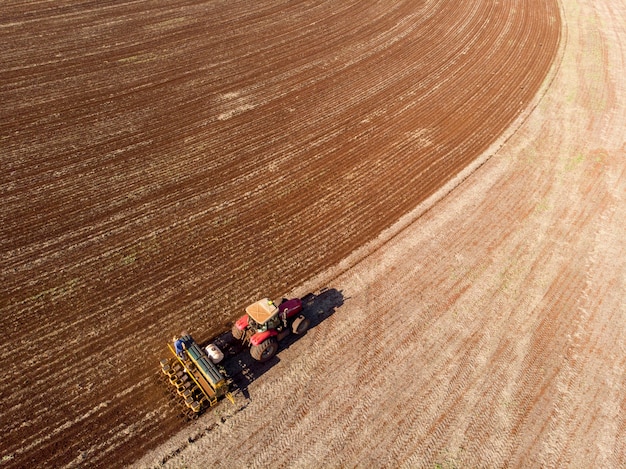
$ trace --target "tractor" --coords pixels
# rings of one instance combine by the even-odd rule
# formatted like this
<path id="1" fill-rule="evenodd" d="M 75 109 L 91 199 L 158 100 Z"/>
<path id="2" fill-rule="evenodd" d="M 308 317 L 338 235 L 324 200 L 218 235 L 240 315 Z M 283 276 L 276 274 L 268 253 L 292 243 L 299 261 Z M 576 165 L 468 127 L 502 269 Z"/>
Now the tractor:
<path id="1" fill-rule="evenodd" d="M 301 313 L 303 309 L 302 299 L 296 298 L 288 300 L 283 298 L 278 306 L 272 300 L 265 298 L 246 307 L 246 314 L 239 318 L 232 327 L 232 334 L 234 338 L 250 346 L 250 354 L 257 361 L 264 362 L 273 357 L 278 352 L 278 342 L 292 333 L 300 335 L 305 333 L 311 322 Z"/>

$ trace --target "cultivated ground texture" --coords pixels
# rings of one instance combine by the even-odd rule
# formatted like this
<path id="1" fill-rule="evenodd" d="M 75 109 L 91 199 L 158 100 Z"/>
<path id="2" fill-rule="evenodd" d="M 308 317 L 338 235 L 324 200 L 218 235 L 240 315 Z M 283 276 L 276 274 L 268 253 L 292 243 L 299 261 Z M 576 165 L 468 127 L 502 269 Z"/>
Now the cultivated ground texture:
<path id="1" fill-rule="evenodd" d="M 229 2 L 180 0 L 169 2 L 4 2 L 0 8 L 1 293 L 0 467 L 106 467 L 131 464 L 141 467 L 517 467 L 618 467 L 626 465 L 626 307 L 621 303 L 626 291 L 626 81 L 626 0 L 397 1 Z M 166 339 L 185 329 L 204 342 L 226 329 L 246 304 L 261 296 L 300 295 L 313 291 L 307 310 L 315 327 L 262 367 L 240 354 L 228 363 L 237 387 L 234 405 L 227 401 L 194 422 L 183 423 L 169 405 L 155 377 Z"/>

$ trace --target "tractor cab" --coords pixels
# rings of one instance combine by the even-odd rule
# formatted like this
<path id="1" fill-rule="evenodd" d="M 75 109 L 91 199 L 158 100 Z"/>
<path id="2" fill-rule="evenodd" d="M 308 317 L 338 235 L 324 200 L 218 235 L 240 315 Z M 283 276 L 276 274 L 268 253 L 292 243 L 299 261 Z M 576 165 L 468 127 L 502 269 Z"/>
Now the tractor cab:
<path id="1" fill-rule="evenodd" d="M 258 332 L 264 332 L 269 329 L 280 329 L 284 326 L 285 318 L 281 318 L 279 312 L 279 307 L 276 306 L 274 302 L 267 298 L 265 298 L 250 305 L 246 308 L 246 312 L 249 318 L 249 325 Z M 283 317 L 286 310 L 282 309 Z"/>

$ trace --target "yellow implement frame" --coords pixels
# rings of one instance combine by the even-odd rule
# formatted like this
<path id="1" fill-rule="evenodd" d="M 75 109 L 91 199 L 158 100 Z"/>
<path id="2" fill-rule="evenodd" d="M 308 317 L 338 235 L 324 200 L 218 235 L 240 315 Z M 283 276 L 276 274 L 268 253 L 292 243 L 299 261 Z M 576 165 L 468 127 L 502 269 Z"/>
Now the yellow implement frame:
<path id="1" fill-rule="evenodd" d="M 188 354 L 186 360 L 184 360 L 176 353 L 172 344 L 168 343 L 168 347 L 176 359 L 184 369 L 189 378 L 193 381 L 204 397 L 203 398 L 211 407 L 217 404 L 219 397 L 224 396 L 232 403 L 235 403 L 232 394 L 228 390 L 228 383 L 224 380 L 218 382 L 215 389 L 208 380 L 202 374 L 192 358 Z M 202 406 L 192 409 L 196 412 L 200 412 Z"/>

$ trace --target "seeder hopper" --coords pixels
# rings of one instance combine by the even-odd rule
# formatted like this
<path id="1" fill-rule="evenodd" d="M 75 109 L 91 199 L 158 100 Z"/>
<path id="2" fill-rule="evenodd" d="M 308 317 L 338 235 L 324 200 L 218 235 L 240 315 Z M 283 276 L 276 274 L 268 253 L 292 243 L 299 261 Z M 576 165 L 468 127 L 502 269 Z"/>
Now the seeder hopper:
<path id="1" fill-rule="evenodd" d="M 161 359 L 161 370 L 168 380 L 171 386 L 169 387 L 172 399 L 180 401 L 183 406 L 184 414 L 187 418 L 194 419 L 206 409 L 217 404 L 221 398 L 226 397 L 233 402 L 233 398 L 230 394 L 228 381 L 209 354 L 204 352 L 188 333 L 167 345 L 174 356 L 169 359 Z"/>

